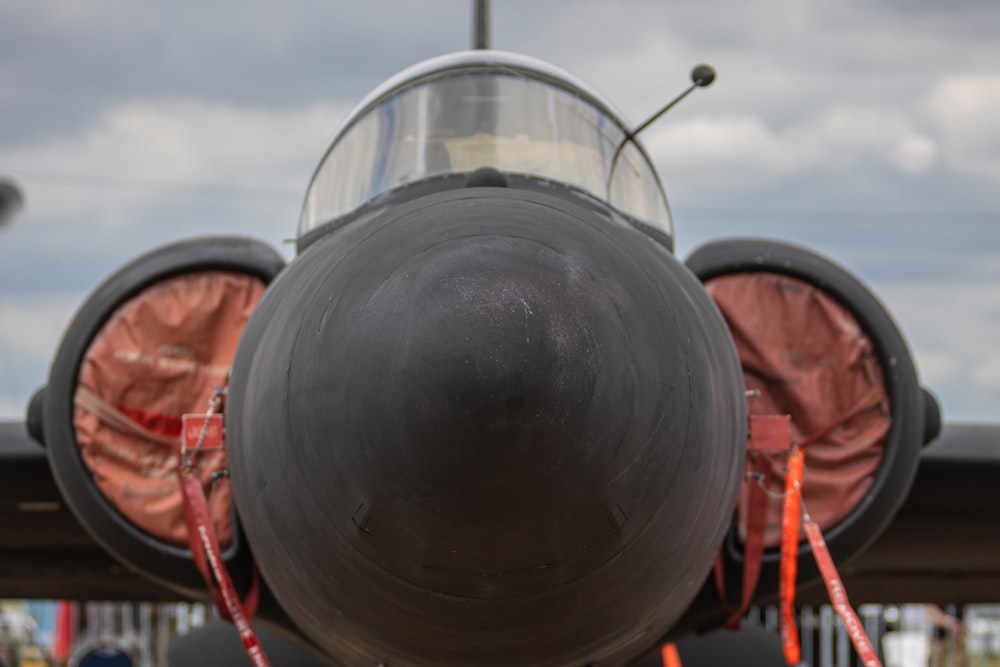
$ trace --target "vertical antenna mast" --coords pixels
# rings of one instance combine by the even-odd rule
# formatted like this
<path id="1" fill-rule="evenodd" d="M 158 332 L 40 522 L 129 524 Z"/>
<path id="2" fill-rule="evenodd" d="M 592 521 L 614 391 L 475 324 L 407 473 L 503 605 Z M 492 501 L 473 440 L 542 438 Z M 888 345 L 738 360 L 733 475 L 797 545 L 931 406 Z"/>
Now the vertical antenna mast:
<path id="1" fill-rule="evenodd" d="M 489 0 L 474 0 L 474 12 L 473 25 L 474 39 L 473 48 L 481 50 L 490 48 L 489 43 Z"/>

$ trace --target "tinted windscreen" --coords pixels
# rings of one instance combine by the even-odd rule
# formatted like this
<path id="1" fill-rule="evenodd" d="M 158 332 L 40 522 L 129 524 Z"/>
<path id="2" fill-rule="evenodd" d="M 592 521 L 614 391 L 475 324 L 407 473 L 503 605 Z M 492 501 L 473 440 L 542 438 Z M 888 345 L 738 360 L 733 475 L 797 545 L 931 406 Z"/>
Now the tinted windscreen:
<path id="1" fill-rule="evenodd" d="M 360 116 L 340 135 L 320 166 L 307 195 L 300 225 L 300 235 L 350 212 L 384 192 L 432 176 L 468 172 L 486 166 L 508 173 L 539 177 L 579 188 L 636 218 L 670 232 L 669 213 L 654 171 L 643 153 L 629 142 L 619 156 L 609 189 L 609 171 L 616 148 L 625 135 L 621 126 L 593 105 L 559 87 L 514 73 L 480 71 L 420 82 L 382 100 Z"/>

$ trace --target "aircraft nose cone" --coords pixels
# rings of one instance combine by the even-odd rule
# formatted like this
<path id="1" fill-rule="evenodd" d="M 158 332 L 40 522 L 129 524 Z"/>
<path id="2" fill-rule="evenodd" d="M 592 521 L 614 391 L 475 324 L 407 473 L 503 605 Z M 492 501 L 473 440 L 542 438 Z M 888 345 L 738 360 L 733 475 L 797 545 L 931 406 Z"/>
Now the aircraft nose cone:
<path id="1" fill-rule="evenodd" d="M 438 586 L 454 594 L 491 595 L 503 574 L 561 567 L 560 579 L 587 571 L 614 555 L 615 540 L 609 538 L 624 520 L 607 486 L 616 469 L 615 450 L 627 436 L 633 417 L 645 429 L 655 420 L 653 398 L 659 392 L 641 377 L 624 323 L 614 304 L 628 298 L 617 283 L 603 283 L 579 265 L 579 258 L 531 238 L 503 233 L 481 233 L 440 242 L 402 262 L 352 317 L 350 328 L 327 320 L 348 352 L 342 375 L 307 379 L 318 393 L 333 380 L 343 384 L 344 433 L 353 436 L 368 459 L 355 469 L 355 483 L 365 489 L 363 516 L 369 541 L 418 555 L 398 567 L 415 581 L 434 571 Z M 548 578 L 523 576 L 503 583 L 508 593 L 534 591 L 552 584 Z M 653 393 L 636 412 L 633 399 L 640 385 Z"/>
<path id="2" fill-rule="evenodd" d="M 746 434 L 741 371 L 725 324 L 696 279 L 659 245 L 601 211 L 559 198 L 509 189 L 474 188 L 421 198 L 344 228 L 310 245 L 269 288 L 245 331 L 234 364 L 226 415 L 235 502 L 262 572 L 285 610 L 317 643 L 347 664 L 582 664 L 624 655 L 664 634 L 702 583 L 729 522 L 729 511 L 735 496 Z"/>
<path id="3" fill-rule="evenodd" d="M 356 381 L 351 403 L 356 429 L 391 467 L 397 483 L 415 498 L 437 500 L 436 516 L 458 519 L 477 513 L 479 520 L 525 526 L 553 522 L 549 505 L 539 505 L 537 496 L 550 496 L 561 504 L 602 493 L 603 446 L 623 440 L 631 413 L 631 398 L 638 380 L 622 320 L 615 310 L 614 285 L 602 284 L 575 263 L 577 259 L 532 239 L 500 234 L 455 239 L 432 247 L 380 285 L 350 333 L 353 350 L 347 371 Z M 572 465 L 583 477 L 574 493 L 560 487 L 561 476 Z M 542 563 L 559 554 L 538 555 Z"/>

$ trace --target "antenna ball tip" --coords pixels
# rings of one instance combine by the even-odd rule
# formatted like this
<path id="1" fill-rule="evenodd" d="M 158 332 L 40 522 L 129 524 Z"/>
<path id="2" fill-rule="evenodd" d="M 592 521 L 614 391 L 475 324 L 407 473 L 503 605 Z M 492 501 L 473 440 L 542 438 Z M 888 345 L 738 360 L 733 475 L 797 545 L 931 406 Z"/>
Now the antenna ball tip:
<path id="1" fill-rule="evenodd" d="M 716 77 L 716 71 L 712 66 L 705 64 L 700 64 L 693 68 L 691 75 L 692 82 L 699 87 L 706 87 L 712 84 Z"/>

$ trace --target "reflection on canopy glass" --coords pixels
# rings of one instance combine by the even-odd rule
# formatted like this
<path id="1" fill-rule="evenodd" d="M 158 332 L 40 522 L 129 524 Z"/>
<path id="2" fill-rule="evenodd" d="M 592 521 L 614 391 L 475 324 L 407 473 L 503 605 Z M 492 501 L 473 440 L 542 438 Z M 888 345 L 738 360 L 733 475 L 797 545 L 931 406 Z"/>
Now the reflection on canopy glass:
<path id="1" fill-rule="evenodd" d="M 429 79 L 406 88 L 370 108 L 343 132 L 321 164 L 310 188 L 300 222 L 300 235 L 354 210 L 376 196 L 400 186 L 437 175 L 468 172 L 486 166 L 505 172 L 560 182 L 583 190 L 629 215 L 670 233 L 670 222 L 665 200 L 653 169 L 644 154 L 631 142 L 621 151 L 609 189 L 609 173 L 614 153 L 626 133 L 620 124 L 593 105 L 563 89 L 512 70 L 501 72 L 460 72 L 446 78 Z"/>

